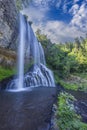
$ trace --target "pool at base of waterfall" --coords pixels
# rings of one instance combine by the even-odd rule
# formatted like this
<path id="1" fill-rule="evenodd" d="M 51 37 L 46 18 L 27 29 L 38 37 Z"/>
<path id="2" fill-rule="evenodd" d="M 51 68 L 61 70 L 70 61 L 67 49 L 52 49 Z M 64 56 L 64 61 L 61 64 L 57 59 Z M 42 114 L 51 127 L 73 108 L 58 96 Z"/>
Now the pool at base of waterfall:
<path id="1" fill-rule="evenodd" d="M 56 95 L 56 87 L 37 87 L 38 88 L 33 88 L 33 90 L 32 91 L 28 91 L 14 92 L 16 93 L 5 91 L 0 91 L 0 130 L 49 130 L 51 117 L 52 106 L 55 101 Z"/>

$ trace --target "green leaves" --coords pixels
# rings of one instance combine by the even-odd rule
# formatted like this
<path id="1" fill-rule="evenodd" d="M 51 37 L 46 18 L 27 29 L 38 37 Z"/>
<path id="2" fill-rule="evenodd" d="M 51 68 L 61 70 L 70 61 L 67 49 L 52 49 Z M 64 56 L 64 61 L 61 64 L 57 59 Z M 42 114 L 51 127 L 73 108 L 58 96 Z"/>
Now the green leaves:
<path id="1" fill-rule="evenodd" d="M 40 32 L 42 31 L 38 29 L 36 33 L 39 41 L 40 41 L 44 49 L 47 65 L 54 72 L 55 80 L 56 83 L 59 83 L 66 88 L 75 90 L 79 90 L 77 89 L 79 88 L 83 89 L 82 88 L 83 85 L 82 85 L 71 83 L 67 84 L 69 83 L 66 83 L 61 81 L 67 79 L 71 74 L 76 73 L 81 73 L 85 72 L 86 74 L 87 70 L 87 38 L 83 38 L 81 37 L 80 39 L 76 38 L 75 41 L 76 42 L 71 43 L 73 42 L 68 42 L 64 44 L 54 44 L 47 38 L 48 37 Z M 62 80 L 60 80 L 61 78 Z"/>
<path id="2" fill-rule="evenodd" d="M 11 69 L 2 67 L 0 65 L 0 81 L 15 74 L 16 73 L 15 69 Z"/>
<path id="3" fill-rule="evenodd" d="M 28 7 L 30 2 L 33 0 L 16 0 L 16 5 L 18 10 L 22 10 L 24 5 L 25 8 L 26 7 Z"/>
<path id="4" fill-rule="evenodd" d="M 74 106 L 75 105 L 73 105 L 75 100 L 76 100 L 71 94 L 65 93 L 62 92 L 62 94 L 61 92 L 58 98 L 58 102 L 57 117 L 57 123 L 59 130 L 86 130 L 87 128 L 87 124 L 86 124 L 82 122 L 81 121 L 81 117 L 75 113 Z"/>

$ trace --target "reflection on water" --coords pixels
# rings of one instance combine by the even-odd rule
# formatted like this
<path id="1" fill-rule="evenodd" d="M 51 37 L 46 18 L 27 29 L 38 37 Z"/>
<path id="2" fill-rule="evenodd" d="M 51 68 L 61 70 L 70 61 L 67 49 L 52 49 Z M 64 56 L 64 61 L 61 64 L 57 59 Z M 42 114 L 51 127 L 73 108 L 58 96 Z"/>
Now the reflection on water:
<path id="1" fill-rule="evenodd" d="M 46 126 L 44 125 L 48 126 L 48 122 L 50 122 L 50 116 L 52 106 L 54 99 L 55 98 L 51 95 L 55 95 L 55 88 L 34 88 L 34 90 L 33 91 L 15 92 L 16 93 L 10 92 L 4 92 L 6 91 L 0 92 L 0 130 L 42 130 L 43 128 L 43 125 Z M 42 129 L 39 129 L 39 125 L 42 128 Z"/>

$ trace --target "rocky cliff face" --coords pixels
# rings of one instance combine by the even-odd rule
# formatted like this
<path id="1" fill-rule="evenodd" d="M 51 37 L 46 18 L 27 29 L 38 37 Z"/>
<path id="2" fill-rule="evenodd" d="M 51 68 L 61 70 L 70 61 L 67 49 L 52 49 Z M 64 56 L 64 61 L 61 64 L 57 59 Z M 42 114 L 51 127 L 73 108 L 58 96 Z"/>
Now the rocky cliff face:
<path id="1" fill-rule="evenodd" d="M 22 9 L 22 5 L 27 6 L 25 5 L 29 5 L 28 3 L 32 0 L 0 0 L 0 46 L 3 47 L 7 48 L 11 48 L 15 49 L 16 47 L 18 36 L 18 29 L 19 31 L 18 27 L 19 23 L 19 18 L 18 16 L 19 12 L 18 10 Z"/>
<path id="2" fill-rule="evenodd" d="M 0 0 L 0 46 L 4 47 L 8 47 L 8 48 L 12 45 L 10 44 L 15 44 L 17 39 L 18 31 L 18 14 L 16 6 L 14 0 Z"/>

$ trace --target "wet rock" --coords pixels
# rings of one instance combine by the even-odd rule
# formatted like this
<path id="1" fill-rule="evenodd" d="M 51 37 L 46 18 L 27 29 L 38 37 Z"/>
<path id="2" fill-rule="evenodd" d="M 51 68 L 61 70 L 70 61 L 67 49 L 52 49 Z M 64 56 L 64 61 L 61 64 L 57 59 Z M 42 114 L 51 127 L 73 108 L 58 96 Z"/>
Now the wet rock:
<path id="1" fill-rule="evenodd" d="M 76 101 L 74 104 L 76 112 L 77 112 L 77 114 L 81 115 L 82 119 L 82 121 L 87 123 L 87 101 L 83 101 L 82 99 L 82 101 L 80 100 L 81 101 Z"/>
<path id="2" fill-rule="evenodd" d="M 5 90 L 7 86 L 7 85 L 13 78 L 13 76 L 9 76 L 11 77 L 4 79 L 1 81 L 0 82 L 0 90 Z"/>
<path id="3" fill-rule="evenodd" d="M 59 130 L 57 124 L 57 120 L 56 116 L 57 110 L 57 105 L 55 104 L 53 104 L 52 111 L 51 123 L 51 127 L 50 130 Z"/>

